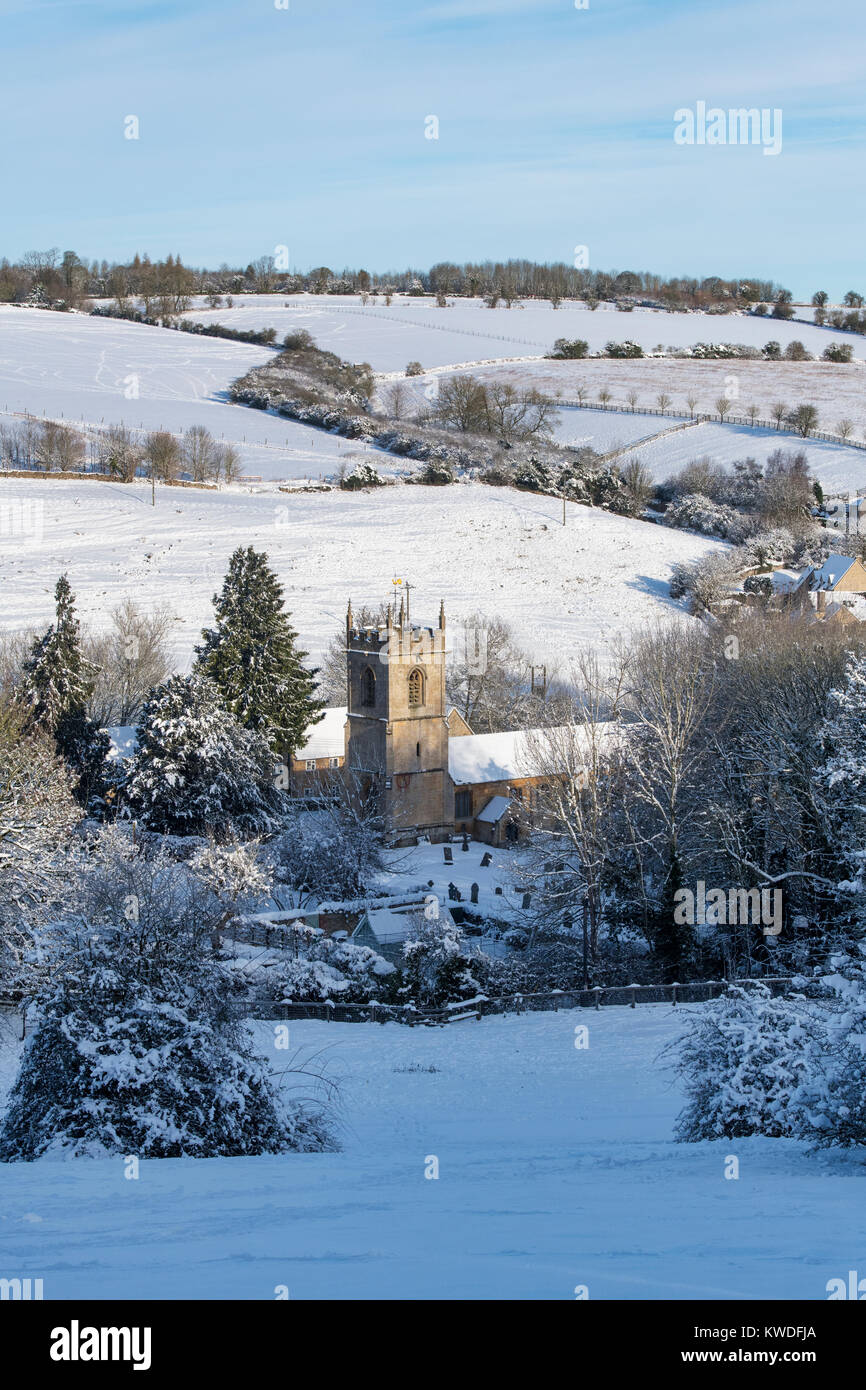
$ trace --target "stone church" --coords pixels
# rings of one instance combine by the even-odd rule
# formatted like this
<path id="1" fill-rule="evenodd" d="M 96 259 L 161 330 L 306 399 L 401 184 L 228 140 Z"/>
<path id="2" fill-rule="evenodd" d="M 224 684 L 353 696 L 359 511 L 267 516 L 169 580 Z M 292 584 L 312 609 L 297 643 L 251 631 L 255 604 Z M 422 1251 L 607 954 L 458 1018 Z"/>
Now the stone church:
<path id="1" fill-rule="evenodd" d="M 531 811 L 542 779 L 531 773 L 532 760 L 525 732 L 475 735 L 457 710 L 446 705 L 446 618 L 443 604 L 435 628 L 412 624 L 404 601 L 388 608 L 386 620 L 377 627 L 356 627 L 350 603 L 346 620 L 347 706 L 325 710 L 324 718 L 310 730 L 306 745 L 296 752 L 292 778 L 301 795 L 315 793 L 329 777 L 340 775 L 366 796 L 376 795 L 389 831 L 398 836 L 426 835 L 437 841 L 463 832 L 490 844 L 503 844 L 517 838 L 518 810 Z"/>

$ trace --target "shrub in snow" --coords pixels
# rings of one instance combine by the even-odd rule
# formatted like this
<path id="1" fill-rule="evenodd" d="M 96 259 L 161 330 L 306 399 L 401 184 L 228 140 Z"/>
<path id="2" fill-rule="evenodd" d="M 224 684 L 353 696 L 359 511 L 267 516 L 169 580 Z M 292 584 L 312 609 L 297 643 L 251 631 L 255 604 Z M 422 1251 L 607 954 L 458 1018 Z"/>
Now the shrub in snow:
<path id="1" fill-rule="evenodd" d="M 762 531 L 746 539 L 743 544 L 744 560 L 747 565 L 765 566 L 773 563 L 788 564 L 793 560 L 796 543 L 793 534 L 786 528 L 779 527 L 768 531 Z"/>
<path id="2" fill-rule="evenodd" d="M 826 348 L 822 354 L 822 358 L 827 361 L 841 363 L 851 363 L 853 355 L 853 349 L 850 344 L 840 343 L 832 343 Z"/>
<path id="3" fill-rule="evenodd" d="M 866 974 L 862 953 L 860 958 L 838 957 L 832 959 L 833 972 L 821 979 L 828 998 L 822 1002 L 822 1026 L 816 1032 L 809 1050 L 808 1067 L 802 1083 L 799 1100 L 803 1130 L 818 1147 L 866 1145 Z"/>
<path id="4" fill-rule="evenodd" d="M 370 948 L 355 944 L 342 936 L 328 936 L 320 930 L 308 928 L 298 955 L 269 973 L 269 983 L 276 996 L 284 1000 L 329 1000 L 348 1003 L 389 1002 L 395 998 L 399 975 L 396 967 Z"/>
<path id="5" fill-rule="evenodd" d="M 408 363 L 405 370 L 406 377 L 418 376 L 423 374 L 423 368 L 421 363 L 416 360 L 413 360 Z"/>
<path id="6" fill-rule="evenodd" d="M 307 900 L 347 901 L 363 896 L 369 881 L 382 867 L 379 836 L 380 822 L 376 816 L 353 810 L 350 806 L 339 804 L 316 811 L 293 809 L 279 837 L 269 847 L 276 881 L 278 898 L 283 906 L 298 905 Z M 283 895 L 279 887 L 282 883 L 292 891 Z"/>
<path id="7" fill-rule="evenodd" d="M 466 949 L 463 933 L 449 917 L 429 917 L 419 912 L 404 943 L 402 960 L 403 980 L 400 992 L 403 997 L 422 1007 L 433 1007 L 471 997 L 479 992 L 479 983 L 473 972 L 475 962 Z"/>
<path id="8" fill-rule="evenodd" d="M 626 340 L 620 343 L 613 341 L 609 341 L 605 347 L 605 355 L 612 358 L 639 358 L 644 356 L 643 348 L 638 344 L 630 340 Z"/>
<path id="9" fill-rule="evenodd" d="M 708 555 L 694 562 L 681 562 L 674 566 L 670 586 L 672 598 L 687 598 L 694 611 L 701 612 L 709 610 L 729 593 L 736 579 L 738 568 L 738 558 L 730 553 Z"/>
<path id="10" fill-rule="evenodd" d="M 598 466 L 581 461 L 576 461 L 563 466 L 557 478 L 556 491 L 570 500 L 605 509 L 616 511 L 627 506 L 624 481 L 616 468 L 609 466 Z"/>
<path id="11" fill-rule="evenodd" d="M 536 459 L 530 459 L 523 463 L 518 463 L 513 472 L 513 485 L 520 489 L 544 492 L 552 489 L 552 480 L 548 469 Z"/>
<path id="12" fill-rule="evenodd" d="M 236 833 L 254 835 L 273 826 L 281 799 L 275 787 L 273 757 L 263 736 L 243 728 L 221 704 L 214 684 L 202 675 L 175 676 L 153 691 L 144 711 L 126 790 L 129 805 L 148 829 L 181 836 L 211 834 L 219 838 Z"/>
<path id="13" fill-rule="evenodd" d="M 350 472 L 346 473 L 340 481 L 340 487 L 344 490 L 357 490 L 382 486 L 384 481 L 374 467 L 368 463 L 357 463 Z"/>
<path id="14" fill-rule="evenodd" d="M 134 1154 L 143 1157 L 209 1157 L 320 1149 L 332 1143 L 321 1113 L 302 1103 L 282 1106 L 265 1065 L 253 1054 L 245 1028 L 234 1019 L 227 976 L 207 948 L 208 909 L 182 880 L 183 871 L 162 861 L 149 865 L 130 849 L 128 866 L 140 891 L 120 897 L 107 876 L 88 884 L 83 898 L 92 910 L 56 934 L 50 980 L 37 1004 L 36 1027 L 26 1047 L 0 1132 L 0 1161 L 31 1160 L 50 1152 L 68 1155 Z"/>
<path id="15" fill-rule="evenodd" d="M 743 519 L 730 507 L 716 503 L 699 494 L 690 494 L 675 501 L 664 514 L 664 524 L 674 527 L 696 531 L 707 535 L 738 540 L 743 532 Z"/>
<path id="16" fill-rule="evenodd" d="M 688 1103 L 676 1121 L 676 1137 L 682 1141 L 741 1137 L 757 1133 L 772 1137 L 797 1135 L 800 1131 L 798 1096 L 807 1065 L 805 1051 L 810 1032 L 809 1007 L 803 998 L 774 998 L 767 987 L 757 984 L 747 988 L 733 987 L 723 996 L 689 1015 L 687 1030 L 676 1042 L 676 1069 L 683 1081 Z"/>
<path id="17" fill-rule="evenodd" d="M 579 359 L 584 358 L 588 355 L 589 345 L 586 340 L 569 340 L 565 338 L 558 338 L 554 343 L 552 351 L 547 356 L 552 359 Z"/>

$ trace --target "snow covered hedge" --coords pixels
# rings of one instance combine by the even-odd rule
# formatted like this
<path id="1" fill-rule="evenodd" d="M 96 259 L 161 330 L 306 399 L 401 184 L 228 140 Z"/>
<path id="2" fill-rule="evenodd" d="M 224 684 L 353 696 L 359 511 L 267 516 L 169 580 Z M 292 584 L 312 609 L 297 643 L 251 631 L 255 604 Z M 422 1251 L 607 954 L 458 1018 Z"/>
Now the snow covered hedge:
<path id="1" fill-rule="evenodd" d="M 270 972 L 269 986 L 281 1001 L 329 1000 L 346 1003 L 394 1002 L 399 975 L 396 967 L 370 948 L 352 943 L 341 932 L 328 937 L 321 929 L 305 927 L 303 931 L 306 938 L 298 955 Z"/>

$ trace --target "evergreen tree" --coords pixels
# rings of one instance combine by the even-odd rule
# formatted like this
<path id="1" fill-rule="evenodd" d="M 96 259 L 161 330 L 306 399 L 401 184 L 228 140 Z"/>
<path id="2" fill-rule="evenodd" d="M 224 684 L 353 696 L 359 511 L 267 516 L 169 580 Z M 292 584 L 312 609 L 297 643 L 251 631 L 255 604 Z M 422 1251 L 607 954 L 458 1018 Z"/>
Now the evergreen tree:
<path id="1" fill-rule="evenodd" d="M 296 647 L 296 634 L 283 607 L 283 590 L 263 553 L 241 546 L 233 553 L 221 593 L 214 598 L 216 623 L 213 629 L 203 631 L 203 644 L 197 648 L 197 668 L 214 682 L 226 707 L 245 728 L 259 732 L 288 761 L 292 752 L 303 745 L 308 728 L 321 717 L 322 702 L 315 697 L 315 671 L 308 671 L 303 664 L 307 654 Z"/>
<path id="2" fill-rule="evenodd" d="M 87 717 L 86 706 L 97 670 L 84 658 L 81 645 L 80 625 L 75 612 L 74 597 L 66 574 L 59 578 L 55 590 L 56 619 L 43 636 L 35 640 L 23 667 L 22 700 L 28 712 L 27 726 L 30 731 L 46 733 L 54 738 L 57 750 L 75 775 L 75 794 L 82 806 L 93 807 L 102 800 L 106 786 L 106 760 L 110 745 L 108 734 Z"/>
<path id="3" fill-rule="evenodd" d="M 254 835 L 271 827 L 281 800 L 275 786 L 273 757 L 262 734 L 242 727 L 220 702 L 218 689 L 206 676 L 196 673 L 189 677 L 174 676 L 151 693 L 138 732 L 138 745 L 125 791 L 130 805 L 147 827 L 158 832 L 185 835 L 211 834 L 220 839 L 235 833 Z"/>
<path id="4" fill-rule="evenodd" d="M 35 640 L 23 668 L 24 678 L 22 696 L 30 711 L 29 720 L 32 726 L 55 735 L 64 716 L 83 712 L 96 670 L 85 660 L 81 649 L 80 626 L 74 609 L 74 599 L 68 579 L 64 573 L 57 582 L 55 590 L 56 621 L 42 637 Z"/>

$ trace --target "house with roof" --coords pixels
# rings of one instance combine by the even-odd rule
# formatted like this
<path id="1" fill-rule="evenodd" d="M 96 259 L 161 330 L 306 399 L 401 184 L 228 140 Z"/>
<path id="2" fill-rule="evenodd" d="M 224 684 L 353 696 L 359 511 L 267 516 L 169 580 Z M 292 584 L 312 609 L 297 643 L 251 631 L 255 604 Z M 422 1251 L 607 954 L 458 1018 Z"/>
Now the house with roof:
<path id="1" fill-rule="evenodd" d="M 817 620 L 846 623 L 863 621 L 866 616 L 866 568 L 858 557 L 830 554 L 821 566 L 811 566 L 804 570 L 788 592 L 789 600 L 806 613 L 811 612 Z"/>
<path id="2" fill-rule="evenodd" d="M 311 729 L 306 744 L 296 752 L 293 763 L 293 786 L 299 795 L 322 794 L 329 778 L 339 777 L 362 800 L 374 795 L 391 835 L 408 838 L 422 834 L 439 841 L 461 832 L 493 845 L 507 844 L 518 837 L 520 823 L 533 811 L 546 778 L 539 764 L 538 747 L 531 730 L 475 735 L 459 710 L 447 706 L 445 689 L 446 625 L 443 605 L 435 628 L 413 625 L 403 601 L 376 627 L 357 628 L 350 603 L 346 619 L 347 705 L 327 710 L 322 721 Z M 555 747 L 558 736 L 576 731 L 546 730 L 543 737 Z"/>

